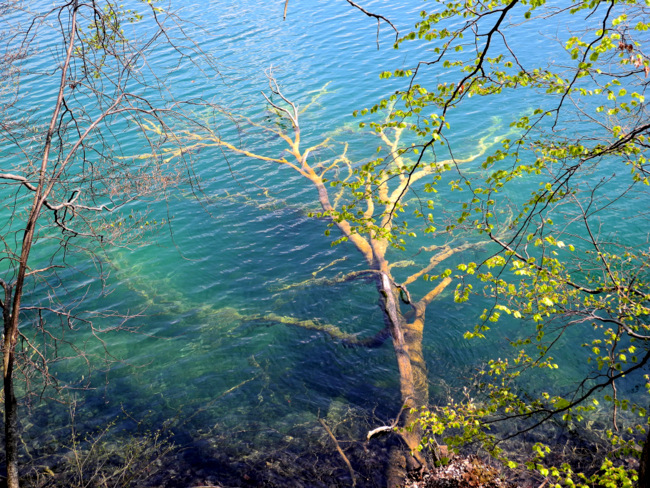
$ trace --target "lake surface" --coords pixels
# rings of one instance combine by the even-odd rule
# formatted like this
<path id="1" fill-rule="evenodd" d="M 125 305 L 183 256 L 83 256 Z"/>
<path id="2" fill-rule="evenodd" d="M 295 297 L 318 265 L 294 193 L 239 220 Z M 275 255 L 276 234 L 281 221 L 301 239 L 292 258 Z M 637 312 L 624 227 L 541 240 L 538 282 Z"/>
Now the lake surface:
<path id="1" fill-rule="evenodd" d="M 348 483 L 347 472 L 318 419 L 325 419 L 343 443 L 363 439 L 367 430 L 390 421 L 399 411 L 400 394 L 394 351 L 389 341 L 379 348 L 345 347 L 320 332 L 252 318 L 269 313 L 335 325 L 361 337 L 373 335 L 384 326 L 376 290 L 370 281 L 290 288 L 311 278 L 364 269 L 362 259 L 350 245 L 331 246 L 332 237 L 325 236 L 326 222 L 306 215 L 318 209 L 314 188 L 290 170 L 208 148 L 193 156 L 194 186 L 183 186 L 152 211 L 151 220 L 167 221 L 140 244 L 106 251 L 107 294 L 101 294 L 88 265 L 78 261 L 78 274 L 68 276 L 68 297 L 88 294 L 82 308 L 93 311 L 112 310 L 141 314 L 127 323 L 138 330 L 105 335 L 107 349 L 118 361 L 89 377 L 84 361 L 65 361 L 55 367 L 61 380 L 90 382 L 91 390 L 68 392 L 77 402 L 74 420 L 78 431 L 92 433 L 115 421 L 116 443 L 123 434 L 163 428 L 181 449 L 164 476 L 182 486 L 201 481 L 236 486 L 266 482 L 273 486 L 329 486 Z M 377 38 L 377 23 L 342 1 L 290 0 L 286 22 L 282 20 L 283 2 L 214 0 L 209 2 L 174 2 L 182 18 L 191 19 L 186 31 L 216 63 L 218 74 L 206 67 L 209 78 L 190 63 L 172 64 L 173 51 L 158 50 L 149 62 L 167 77 L 165 84 L 175 97 L 207 99 L 258 121 L 270 115 L 260 92 L 269 89 L 265 71 L 271 68 L 286 95 L 303 107 L 326 86 L 326 92 L 301 118 L 305 148 L 330 136 L 350 143 L 348 155 L 357 162 L 374 156 L 378 140 L 357 130 L 352 111 L 371 106 L 404 85 L 404 80 L 379 80 L 380 71 L 412 67 L 427 54 L 427 45 L 416 43 L 393 50 L 394 32 L 383 23 Z M 453 301 L 452 287 L 430 306 L 425 332 L 425 353 L 432 385 L 431 402 L 443 403 L 485 359 L 494 343 L 469 343 L 461 336 L 473 327 L 485 305 L 479 298 L 461 306 Z M 456 157 L 471 154 L 481 136 L 491 130 L 507 134 L 509 119 L 532 108 L 533 101 L 514 96 L 507 105 L 497 99 L 479 100 L 452 115 L 452 146 Z M 27 442 L 45 451 L 47 442 L 66 442 L 71 410 L 46 402 L 32 405 L 25 425 Z M 413 26 L 424 4 L 413 0 L 363 2 L 365 8 L 390 18 L 403 33 Z M 349 453 L 367 486 L 382 485 L 382 454 L 389 442 L 379 440 L 371 455 L 358 444 Z M 224 119 L 218 129 L 223 139 L 244 140 L 249 149 L 276 157 L 283 149 L 282 142 L 251 130 L 240 131 Z M 47 117 L 55 81 L 30 74 L 23 79 L 26 102 Z M 402 252 L 392 251 L 391 260 L 411 259 L 419 247 L 437 241 L 421 235 Z M 645 232 L 632 220 L 611 231 L 634 239 Z M 521 35 L 533 56 L 542 55 L 544 38 Z M 44 39 L 32 70 L 42 69 L 52 48 Z M 123 141 L 125 153 L 147 152 L 140 139 Z M 455 209 L 457 197 L 436 196 L 439 206 Z M 451 268 L 462 260 L 477 259 L 481 250 L 444 264 Z M 103 345 L 90 342 L 89 352 L 104 355 Z M 568 367 L 556 385 L 573 382 Z M 413 283 L 411 294 L 426 290 L 427 283 Z M 536 185 L 533 181 L 512 199 L 524 196 Z M 109 319 L 98 319 L 98 328 L 116 325 Z M 82 327 L 77 333 L 79 341 L 92 338 Z M 514 329 L 495 336 L 494 341 L 518 331 Z M 421 83 L 444 79 L 444 72 Z"/>

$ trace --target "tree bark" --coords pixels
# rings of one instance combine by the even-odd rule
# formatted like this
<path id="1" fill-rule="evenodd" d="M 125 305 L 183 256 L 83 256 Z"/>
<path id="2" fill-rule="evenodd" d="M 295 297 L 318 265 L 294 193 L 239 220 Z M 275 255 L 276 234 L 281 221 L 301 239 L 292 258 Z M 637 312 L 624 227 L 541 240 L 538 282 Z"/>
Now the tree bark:
<path id="1" fill-rule="evenodd" d="M 422 337 L 423 319 L 418 312 L 417 317 L 413 323 L 407 325 L 399 309 L 399 303 L 396 297 L 397 291 L 387 273 L 382 272 L 381 279 L 381 292 L 384 297 L 386 311 L 390 324 L 394 348 L 396 353 L 399 373 L 402 404 L 405 413 L 400 417 L 399 428 L 399 435 L 406 445 L 410 455 L 406 454 L 406 467 L 410 469 L 425 469 L 428 464 L 426 458 L 419 449 L 421 438 L 421 431 L 412 425 L 417 418 L 419 408 L 426 405 L 428 401 L 428 386 L 426 374 L 426 367 L 422 353 Z M 391 456 L 391 465 L 399 459 L 394 452 Z M 399 470 L 396 466 L 391 466 L 389 472 Z M 395 486 L 389 479 L 389 487 Z M 388 476 L 396 480 L 398 476 Z"/>
<path id="2" fill-rule="evenodd" d="M 16 488 L 19 486 L 18 459 L 18 433 L 17 410 L 17 403 L 14 390 L 13 375 L 15 344 L 12 345 L 9 339 L 12 335 L 12 316 L 11 309 L 13 301 L 11 285 L 2 282 L 5 293 L 3 307 L 3 315 L 4 333 L 5 341 L 3 345 L 4 349 L 4 376 L 3 381 L 5 405 L 5 450 L 7 474 L 7 486 L 10 488 Z"/>
<path id="3" fill-rule="evenodd" d="M 5 449 L 7 473 L 7 488 L 19 488 L 18 453 L 18 440 L 17 403 L 14 391 L 13 372 L 13 358 L 10 362 L 10 369 L 6 373 L 4 377 L 5 417 Z"/>

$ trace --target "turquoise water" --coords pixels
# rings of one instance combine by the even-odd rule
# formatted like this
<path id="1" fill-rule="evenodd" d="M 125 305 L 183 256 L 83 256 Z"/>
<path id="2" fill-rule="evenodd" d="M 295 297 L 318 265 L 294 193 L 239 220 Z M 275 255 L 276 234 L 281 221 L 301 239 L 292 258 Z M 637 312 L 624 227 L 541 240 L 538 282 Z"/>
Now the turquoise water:
<path id="1" fill-rule="evenodd" d="M 66 300 L 85 298 L 80 308 L 91 313 L 117 311 L 139 315 L 125 324 L 129 329 L 101 335 L 113 363 L 100 366 L 106 349 L 82 328 L 71 334 L 76 343 L 87 341 L 92 367 L 82 360 L 63 361 L 53 368 L 62 381 L 91 389 L 69 392 L 77 401 L 76 428 L 90 432 L 114 421 L 127 432 L 135 428 L 124 412 L 153 430 L 165 426 L 181 448 L 174 469 L 181 473 L 207 471 L 214 479 L 233 486 L 244 484 L 243 474 L 262 468 L 298 486 L 317 474 L 309 467 L 319 463 L 335 466 L 327 484 L 346 473 L 318 423 L 319 416 L 337 427 L 341 439 L 362 439 L 367 429 L 388 421 L 399 411 L 399 386 L 393 350 L 389 342 L 376 349 L 344 347 L 322 333 L 251 318 L 270 313 L 336 325 L 344 331 L 370 337 L 384 325 L 375 287 L 371 282 L 285 288 L 312 278 L 363 269 L 363 262 L 350 245 L 331 246 L 324 222 L 306 215 L 318 209 L 312 187 L 289 170 L 209 148 L 192 157 L 194 179 L 152 209 L 150 219 L 159 222 L 140 242 L 125 248 L 108 248 L 105 255 L 106 293 L 102 293 L 93 265 L 82 256 L 73 258 L 75 267 L 61 275 L 66 287 Z M 302 117 L 304 148 L 333 134 L 339 142 L 348 142 L 351 160 L 362 161 L 374 157 L 377 139 L 358 131 L 351 111 L 370 106 L 403 85 L 403 80 L 379 80 L 380 71 L 411 67 L 427 53 L 427 46 L 414 43 L 393 51 L 394 32 L 382 24 L 377 44 L 376 23 L 344 2 L 290 1 L 287 20 L 282 22 L 283 2 L 178 2 L 180 17 L 192 20 L 186 31 L 215 62 L 219 73 L 199 59 L 204 74 L 192 63 L 173 61 L 173 50 L 161 47 L 150 60 L 152 71 L 164 73 L 165 85 L 173 97 L 206 99 L 258 121 L 269 115 L 260 92 L 269 86 L 264 71 L 272 68 L 285 94 L 304 107 L 325 85 L 327 92 Z M 451 288 L 430 306 L 425 333 L 425 351 L 432 387 L 432 402 L 443 402 L 484 359 L 494 343 L 467 343 L 461 335 L 473 326 L 486 303 L 477 298 L 465 306 L 454 303 Z M 522 96 L 507 103 L 476 98 L 451 115 L 454 154 L 458 158 L 472 153 L 479 137 L 491 131 L 507 134 L 509 119 L 530 109 L 534 101 Z M 37 73 L 47 67 L 48 40 L 42 40 L 40 55 L 28 60 L 31 73 L 23 77 L 24 101 L 45 118 L 54 88 Z M 62 443 L 70 421 L 68 408 L 42 402 L 31 409 L 26 437 L 36 439 L 44 431 Z M 224 139 L 242 140 L 249 149 L 275 156 L 283 150 L 282 142 L 250 129 L 241 131 L 221 117 L 218 130 Z M 404 33 L 417 20 L 422 2 L 404 0 L 397 2 L 368 1 L 363 6 L 391 18 Z M 531 27 L 532 34 L 519 37 L 532 53 L 548 55 L 544 38 Z M 633 240 L 644 234 L 643 226 L 633 219 L 610 232 Z M 391 260 L 411 259 L 420 246 L 432 244 L 429 238 L 419 237 L 402 253 L 391 251 Z M 147 152 L 143 139 L 121 138 L 125 154 Z M 460 196 L 436 195 L 437 205 L 453 213 Z M 359 468 L 368 478 L 369 485 L 382 483 L 371 474 L 382 459 Z M 451 268 L 461 260 L 478 259 L 486 252 L 480 249 L 444 264 Z M 95 328 L 108 329 L 120 323 L 114 318 L 95 318 Z M 608 210 L 613 213 L 645 203 L 642 196 Z M 572 383 L 571 366 L 553 380 L 559 386 Z M 444 73 L 426 72 L 421 83 L 444 79 Z M 520 198 L 536 187 L 532 180 L 520 186 Z M 422 294 L 428 284 L 413 283 L 411 294 Z M 29 294 L 32 300 L 46 292 L 46 286 L 38 286 Z M 522 333 L 513 325 L 501 335 L 512 338 Z M 45 258 L 51 248 L 36 249 L 35 260 Z M 578 371 L 580 360 L 577 354 L 573 366 Z M 397 268 L 395 278 L 407 276 Z"/>

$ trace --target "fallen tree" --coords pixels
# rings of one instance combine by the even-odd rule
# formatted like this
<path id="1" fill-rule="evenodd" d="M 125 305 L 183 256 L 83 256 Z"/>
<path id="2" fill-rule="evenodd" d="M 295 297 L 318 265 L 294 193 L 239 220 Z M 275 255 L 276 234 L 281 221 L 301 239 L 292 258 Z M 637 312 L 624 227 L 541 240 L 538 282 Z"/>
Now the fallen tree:
<path id="1" fill-rule="evenodd" d="M 356 249 L 366 268 L 333 278 L 315 278 L 289 287 L 344 282 L 361 279 L 372 280 L 376 287 L 384 314 L 384 329 L 368 340 L 353 339 L 333 325 L 326 326 L 313 321 L 270 315 L 254 316 L 252 320 L 267 320 L 322 331 L 345 343 L 361 346 L 377 345 L 390 334 L 397 359 L 402 403 L 395 430 L 405 446 L 406 456 L 395 450 L 392 454 L 389 484 L 396 487 L 403 479 L 406 469 L 425 470 L 430 463 L 420 449 L 421 432 L 412 428 L 419 408 L 427 405 L 429 399 L 427 369 L 423 351 L 423 337 L 427 307 L 453 282 L 448 271 L 433 276 L 445 261 L 459 253 L 485 244 L 465 239 L 461 230 L 437 232 L 446 242 L 420 249 L 417 254 L 427 254 L 429 259 L 418 264 L 414 261 L 392 262 L 387 254 L 390 248 L 404 249 L 403 235 L 415 235 L 396 221 L 397 215 L 409 204 L 406 199 L 425 177 L 435 178 L 451 166 L 471 162 L 482 156 L 498 139 L 492 131 L 479 140 L 472 155 L 461 159 L 434 160 L 416 167 L 408 152 L 401 147 L 405 124 L 377 125 L 373 132 L 385 149 L 385 156 L 365 163 L 351 161 L 347 154 L 348 146 L 329 137 L 314 145 L 302 148 L 300 117 L 316 100 L 318 95 L 302 110 L 284 94 L 275 78 L 269 73 L 269 95 L 263 94 L 272 115 L 259 122 L 247 116 L 224 111 L 223 115 L 243 127 L 280 138 L 286 146 L 281 156 L 274 156 L 230 142 L 206 125 L 203 132 L 178 131 L 181 144 L 160 154 L 164 161 L 171 161 L 189 152 L 196 152 L 209 147 L 218 147 L 251 160 L 279 165 L 297 173 L 314 188 L 320 210 L 310 215 L 323 219 L 338 230 L 337 242 L 347 241 Z M 427 279 L 431 285 L 423 295 L 414 298 L 409 290 L 409 284 Z M 425 216 L 422 207 L 419 215 L 427 232 L 435 232 L 432 214 Z M 407 268 L 409 272 L 405 280 L 398 282 L 392 272 L 394 267 Z M 333 158 L 319 159 L 325 149 L 331 150 L 340 144 L 343 149 Z M 149 124 L 146 129 L 153 132 L 161 132 L 155 124 Z M 391 119 L 393 106 L 389 107 L 386 122 Z M 334 185 L 327 179 L 333 174 Z M 433 209 L 433 202 L 425 205 Z"/>

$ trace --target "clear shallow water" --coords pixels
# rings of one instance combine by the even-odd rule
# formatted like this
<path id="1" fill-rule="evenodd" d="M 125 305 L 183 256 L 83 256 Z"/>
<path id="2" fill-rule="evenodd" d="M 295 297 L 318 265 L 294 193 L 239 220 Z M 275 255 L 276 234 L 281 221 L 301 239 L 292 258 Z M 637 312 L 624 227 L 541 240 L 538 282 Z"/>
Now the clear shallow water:
<path id="1" fill-rule="evenodd" d="M 77 425 L 85 431 L 100 427 L 128 413 L 154 429 L 169 423 L 185 453 L 179 456 L 180 466 L 223 472 L 224 483 L 239 484 L 237 476 L 276 451 L 307 453 L 320 434 L 317 417 L 340 421 L 343 410 L 384 422 L 399 411 L 399 392 L 394 355 L 390 342 L 377 349 L 346 348 L 318 332 L 246 318 L 269 313 L 323 321 L 363 336 L 372 335 L 384 325 L 374 286 L 370 282 L 282 290 L 283 286 L 308 280 L 320 269 L 322 277 L 364 268 L 356 252 L 347 245 L 331 246 L 323 222 L 306 217 L 316 207 L 312 187 L 288 170 L 230 155 L 226 161 L 221 150 L 204 149 L 192 166 L 201 182 L 198 201 L 187 186 L 154 211 L 152 218 L 171 220 L 138 247 L 106 250 L 109 294 L 103 296 L 84 261 L 67 278 L 70 298 L 89 292 L 83 307 L 93 311 L 115 310 L 143 313 L 129 323 L 138 333 L 118 332 L 105 336 L 110 354 L 120 360 L 104 374 L 95 372 L 90 379 L 91 390 L 78 392 Z M 153 68 L 166 74 L 165 85 L 176 97 L 209 99 L 254 118 L 266 115 L 260 91 L 268 87 L 264 72 L 272 66 L 285 94 L 304 106 L 326 83 L 328 92 L 313 109 L 302 116 L 304 148 L 343 127 L 349 128 L 336 137 L 350 142 L 351 159 L 372 158 L 378 141 L 353 131 L 352 110 L 372 105 L 402 85 L 403 80 L 379 81 L 380 71 L 410 67 L 426 53 L 427 46 L 407 43 L 398 51 L 392 50 L 393 32 L 382 24 L 377 48 L 375 23 L 343 2 L 290 1 L 287 21 L 281 22 L 282 2 L 239 1 L 183 2 L 180 15 L 195 22 L 187 30 L 205 52 L 215 57 L 221 75 L 206 80 L 195 66 L 170 64 L 171 52 L 162 48 L 151 61 Z M 444 401 L 449 387 L 457 388 L 488 353 L 492 343 L 466 343 L 461 334 L 471 328 L 485 305 L 479 299 L 467 305 L 455 304 L 449 290 L 431 305 L 427 318 L 425 345 L 434 402 Z M 452 114 L 456 157 L 472 153 L 479 136 L 494 128 L 506 134 L 509 117 L 529 110 L 533 101 L 517 98 L 507 105 L 477 98 L 461 112 Z M 399 2 L 368 2 L 363 6 L 395 20 L 404 32 L 415 22 L 422 3 L 406 0 Z M 63 433 L 69 421 L 68 411 L 49 405 L 35 408 L 30 436 L 38 438 L 43 431 Z M 239 135 L 231 124 L 218 127 L 224 139 L 242 137 L 250 148 L 274 155 L 283 151 L 280 142 L 249 131 Z M 35 85 L 27 100 L 45 115 L 52 87 L 26 76 L 25 90 Z M 74 381 L 89 373 L 83 361 L 66 361 L 55 368 L 62 380 Z M 403 255 L 391 254 L 394 260 L 407 259 L 430 240 L 419 238 Z M 124 152 L 141 153 L 142 140 L 126 140 Z M 630 222 L 630 229 L 615 231 L 634 237 L 644 230 Z M 434 198 L 452 210 L 457 196 Z M 47 69 L 47 59 L 37 57 L 33 70 Z M 424 292 L 426 283 L 414 283 L 410 293 Z M 307 468 L 299 463 L 295 477 L 308 476 Z M 90 351 L 102 356 L 103 346 L 90 344 Z M 99 319 L 96 326 L 111 327 L 115 322 Z M 534 52 L 542 41 L 537 36 L 529 48 Z M 568 375 L 556 379 L 558 386 L 573 379 Z M 522 196 L 536 186 L 521 185 Z M 131 422 L 120 422 L 119 427 L 134 428 Z M 80 329 L 77 341 L 89 336 Z M 363 421 L 355 434 L 363 436 Z M 504 335 L 521 333 L 514 328 Z"/>

